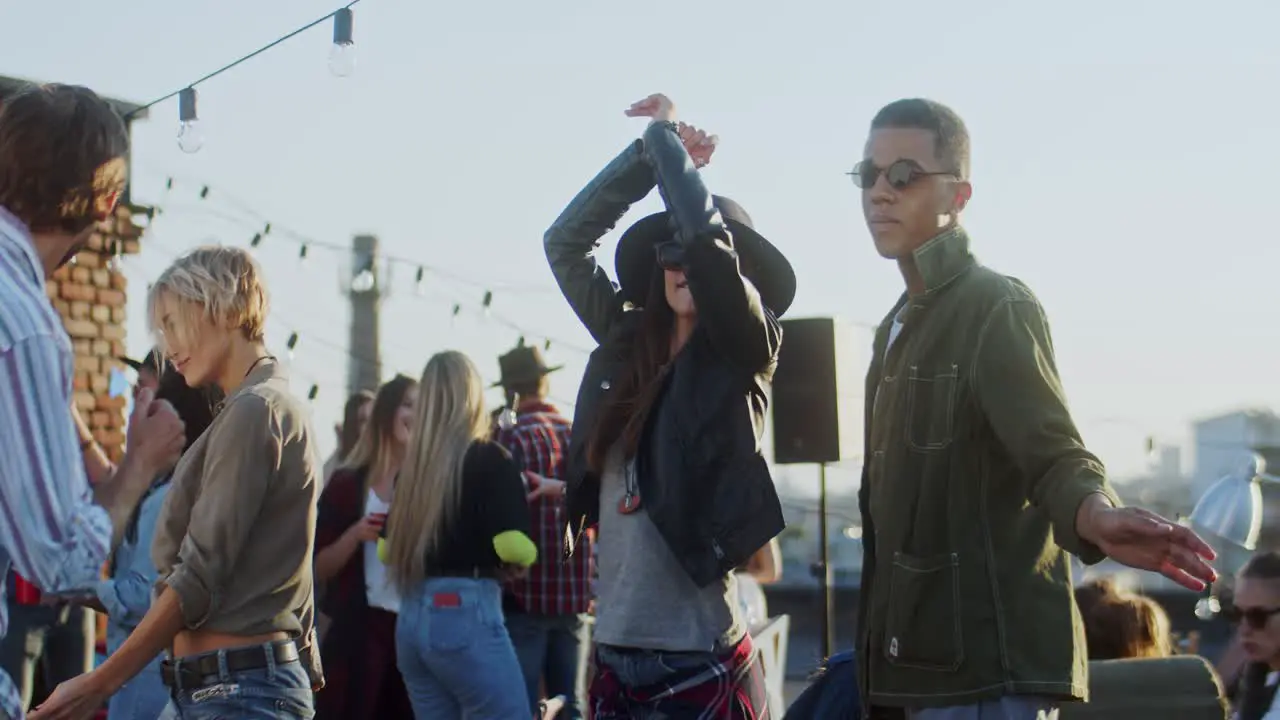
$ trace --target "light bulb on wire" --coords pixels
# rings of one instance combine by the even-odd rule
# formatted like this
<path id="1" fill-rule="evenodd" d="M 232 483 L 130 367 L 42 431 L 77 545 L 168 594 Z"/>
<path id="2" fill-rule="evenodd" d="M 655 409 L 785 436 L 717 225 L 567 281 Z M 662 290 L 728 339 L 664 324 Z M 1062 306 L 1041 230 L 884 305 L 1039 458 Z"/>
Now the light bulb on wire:
<path id="1" fill-rule="evenodd" d="M 200 150 L 204 142 L 204 134 L 198 118 L 196 92 L 194 88 L 189 87 L 182 90 L 179 94 L 180 127 L 177 137 L 179 148 L 185 153 L 194 153 Z"/>
<path id="2" fill-rule="evenodd" d="M 332 74 L 339 77 L 345 77 L 350 75 L 354 72 L 356 64 L 356 50 L 353 38 L 353 11 L 349 8 L 342 8 L 334 13 L 333 47 L 331 49 L 329 59 L 329 67 Z"/>

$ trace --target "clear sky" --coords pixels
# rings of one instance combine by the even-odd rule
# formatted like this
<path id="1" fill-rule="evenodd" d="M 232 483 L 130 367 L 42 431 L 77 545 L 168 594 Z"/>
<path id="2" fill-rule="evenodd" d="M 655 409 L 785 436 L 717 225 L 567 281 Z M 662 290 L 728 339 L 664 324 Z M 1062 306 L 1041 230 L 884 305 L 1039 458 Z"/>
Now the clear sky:
<path id="1" fill-rule="evenodd" d="M 1189 419 L 1240 406 L 1280 407 L 1275 292 L 1280 253 L 1272 223 L 1280 146 L 1277 139 L 1280 3 L 1253 0 L 1195 3 L 1186 0 L 1053 3 L 982 0 L 950 2 L 700 0 L 687 2 L 448 3 L 366 0 L 356 7 L 357 73 L 338 80 L 326 68 L 332 30 L 328 22 L 200 87 L 200 109 L 208 139 L 198 155 L 178 151 L 176 99 L 159 105 L 134 131 L 135 199 L 167 207 L 127 270 L 131 283 L 129 346 L 144 353 L 143 289 L 177 252 L 208 240 L 245 245 L 263 218 L 304 235 L 340 245 L 360 231 L 378 234 L 385 250 L 477 281 L 474 286 L 429 274 L 426 295 L 412 293 L 414 268 L 400 267 L 384 311 L 385 366 L 417 376 L 430 353 L 447 347 L 468 351 L 494 380 L 497 358 L 520 334 L 476 313 L 485 287 L 494 289 L 493 313 L 527 328 L 529 339 L 554 336 L 549 360 L 568 365 L 552 382 L 556 398 L 573 399 L 589 340 L 555 290 L 541 248 L 541 233 L 580 187 L 643 128 L 621 114 L 628 103 L 659 90 L 672 96 L 685 119 L 719 134 L 723 144 L 705 176 L 712 189 L 742 202 L 763 232 L 787 252 L 801 279 L 793 316 L 836 314 L 853 322 L 876 323 L 902 290 L 897 270 L 874 253 L 846 170 L 859 158 L 869 119 L 881 105 L 904 96 L 927 96 L 950 104 L 966 119 L 973 137 L 975 198 L 965 219 L 982 261 L 1032 284 L 1049 313 L 1064 381 L 1085 439 L 1119 476 L 1143 468 L 1145 436 L 1178 443 Z M 147 102 L 336 7 L 331 0 L 175 1 L 6 0 L 0 74 L 86 84 L 121 99 Z M 276 303 L 269 337 L 282 354 L 289 333 L 302 333 L 294 363 L 300 393 L 317 381 L 316 424 L 327 452 L 345 381 L 346 307 L 338 290 L 339 256 L 316 248 L 300 264 L 297 244 L 270 236 L 259 251 Z M 655 194 L 630 219 L 659 206 Z M 468 309 L 452 320 L 454 301 Z M 603 255 L 612 268 L 612 237 Z"/>

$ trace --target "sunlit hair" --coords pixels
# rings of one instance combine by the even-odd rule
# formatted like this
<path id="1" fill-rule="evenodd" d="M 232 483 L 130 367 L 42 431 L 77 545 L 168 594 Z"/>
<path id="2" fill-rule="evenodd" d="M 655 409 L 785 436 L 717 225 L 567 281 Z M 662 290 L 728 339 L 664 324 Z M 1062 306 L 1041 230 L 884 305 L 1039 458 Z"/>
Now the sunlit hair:
<path id="1" fill-rule="evenodd" d="M 364 470 L 365 494 L 373 481 L 381 477 L 399 458 L 395 444 L 394 428 L 397 416 L 407 394 L 417 383 L 412 378 L 402 375 L 398 375 L 381 386 L 374 397 L 369 419 L 362 429 L 354 446 L 342 462 L 342 469 Z"/>
<path id="2" fill-rule="evenodd" d="M 172 339 L 189 346 L 199 339 L 193 335 L 200 329 L 202 319 L 222 328 L 240 331 L 250 342 L 263 339 L 269 303 L 265 284 L 260 267 L 248 252 L 235 247 L 205 246 L 196 249 L 180 257 L 164 271 L 150 289 L 148 297 L 148 315 L 150 327 L 162 349 L 167 349 L 166 336 L 177 334 Z"/>
<path id="3" fill-rule="evenodd" d="M 424 581 L 426 558 L 446 534 L 461 498 L 464 459 L 473 442 L 488 438 L 490 425 L 484 397 L 485 389 L 477 368 L 464 353 L 449 351 L 434 355 L 428 362 L 421 376 L 414 428 L 387 522 L 388 568 L 391 579 L 403 591 Z"/>
<path id="4" fill-rule="evenodd" d="M 1085 626 L 1089 660 L 1101 660 L 1167 657 L 1172 654 L 1171 622 L 1163 607 L 1150 598 L 1118 587 L 1113 581 L 1104 579 L 1076 588 L 1075 595 Z"/>

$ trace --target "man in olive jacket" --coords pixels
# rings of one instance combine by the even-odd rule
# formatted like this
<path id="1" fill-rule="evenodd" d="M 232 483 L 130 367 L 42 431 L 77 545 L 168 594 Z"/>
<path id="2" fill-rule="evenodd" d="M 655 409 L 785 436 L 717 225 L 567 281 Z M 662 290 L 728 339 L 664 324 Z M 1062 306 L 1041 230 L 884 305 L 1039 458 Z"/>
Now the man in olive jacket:
<path id="1" fill-rule="evenodd" d="M 958 218 L 971 196 L 968 133 L 957 114 L 936 102 L 911 98 L 886 105 L 873 120 L 863 158 L 852 173 L 878 253 L 898 263 L 907 289 L 878 328 L 867 383 L 866 451 L 860 495 L 865 553 L 859 619 L 859 682 L 868 716 L 922 720 L 966 720 L 979 717 L 1054 718 L 1058 702 L 1087 699 L 1087 654 L 1081 620 L 1074 603 L 1068 552 L 1091 564 L 1108 557 L 1134 567 L 1159 572 L 1196 591 L 1214 579 L 1213 551 L 1190 531 L 1142 509 L 1121 507 L 1099 460 L 1084 447 L 1066 405 L 1044 312 L 1027 285 L 977 264 Z"/>

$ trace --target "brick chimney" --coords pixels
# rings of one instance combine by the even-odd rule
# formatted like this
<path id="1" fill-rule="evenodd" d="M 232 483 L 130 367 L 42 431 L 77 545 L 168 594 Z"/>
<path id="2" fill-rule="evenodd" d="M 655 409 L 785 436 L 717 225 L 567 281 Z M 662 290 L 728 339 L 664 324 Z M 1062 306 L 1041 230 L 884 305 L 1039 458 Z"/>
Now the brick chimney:
<path id="1" fill-rule="evenodd" d="M 141 230 L 133 223 L 128 209 L 122 207 L 91 239 L 89 245 L 68 264 L 59 269 L 47 284 L 48 296 L 61 316 L 72 343 L 75 356 L 74 401 L 98 442 L 115 463 L 123 456 L 126 397 L 109 397 L 108 386 L 111 369 L 125 367 L 118 359 L 126 354 L 125 343 L 127 286 L 126 278 L 113 260 L 116 256 L 138 253 Z"/>

